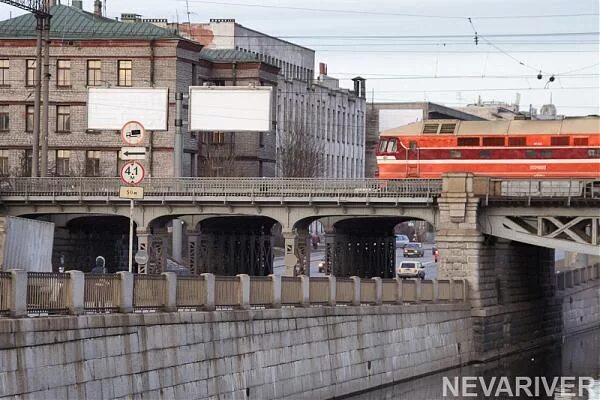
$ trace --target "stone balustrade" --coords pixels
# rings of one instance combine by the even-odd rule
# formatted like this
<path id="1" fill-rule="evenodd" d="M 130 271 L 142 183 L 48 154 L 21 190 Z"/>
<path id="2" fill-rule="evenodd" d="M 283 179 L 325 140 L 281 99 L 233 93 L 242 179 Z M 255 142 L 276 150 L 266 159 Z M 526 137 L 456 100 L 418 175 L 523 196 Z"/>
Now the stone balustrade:
<path id="1" fill-rule="evenodd" d="M 359 306 L 413 303 L 441 303 L 466 302 L 468 285 L 465 280 L 383 279 L 379 278 L 363 279 L 356 277 L 344 278 L 328 277 L 284 277 L 273 275 L 266 277 L 254 277 L 243 274 L 235 276 L 216 276 L 212 274 L 180 277 L 170 272 L 159 275 L 143 275 L 120 272 L 116 274 L 85 274 L 79 271 L 69 271 L 65 273 L 27 273 L 21 270 L 11 270 L 0 275 L 0 315 L 22 317 L 29 315 L 102 313 L 119 312 L 123 313 L 156 311 L 169 312 L 184 310 L 212 311 L 218 309 L 239 309 L 322 306 Z"/>

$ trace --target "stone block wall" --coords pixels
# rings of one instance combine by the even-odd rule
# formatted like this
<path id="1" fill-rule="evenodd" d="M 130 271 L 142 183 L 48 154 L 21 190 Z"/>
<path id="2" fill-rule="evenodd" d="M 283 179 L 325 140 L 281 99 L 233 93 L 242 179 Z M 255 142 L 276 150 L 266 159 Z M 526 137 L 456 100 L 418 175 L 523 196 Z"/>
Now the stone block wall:
<path id="1" fill-rule="evenodd" d="M 231 398 L 267 399 L 284 398 L 326 399 L 470 362 L 472 349 L 470 312 L 466 305 L 422 305 L 350 307 L 325 307 L 266 310 L 98 315 L 26 319 L 0 319 L 0 398 L 23 396 L 34 398 L 76 398 L 99 399 L 151 398 L 204 399 Z"/>
<path id="2" fill-rule="evenodd" d="M 562 292 L 562 329 L 563 335 L 568 335 L 594 328 L 600 326 L 600 280 L 595 280 L 575 287 Z"/>

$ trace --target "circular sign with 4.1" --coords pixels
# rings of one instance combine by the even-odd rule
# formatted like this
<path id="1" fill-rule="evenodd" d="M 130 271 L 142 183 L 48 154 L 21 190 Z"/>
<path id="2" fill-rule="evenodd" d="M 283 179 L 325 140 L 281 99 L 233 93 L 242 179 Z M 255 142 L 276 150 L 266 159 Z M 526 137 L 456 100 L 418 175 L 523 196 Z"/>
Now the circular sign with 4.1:
<path id="1" fill-rule="evenodd" d="M 135 161 L 131 161 L 122 166 L 121 172 L 121 180 L 125 183 L 129 185 L 135 185 L 140 183 L 144 178 L 145 172 L 143 166 L 139 162 Z"/>

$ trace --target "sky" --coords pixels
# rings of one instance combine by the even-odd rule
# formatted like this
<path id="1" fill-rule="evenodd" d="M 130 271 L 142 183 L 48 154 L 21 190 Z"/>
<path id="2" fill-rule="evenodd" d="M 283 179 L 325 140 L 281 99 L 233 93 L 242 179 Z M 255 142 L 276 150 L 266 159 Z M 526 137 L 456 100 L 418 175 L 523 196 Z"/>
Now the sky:
<path id="1" fill-rule="evenodd" d="M 352 88 L 351 78 L 359 75 L 367 79 L 368 101 L 430 101 L 456 107 L 481 100 L 514 103 L 519 92 L 521 110 L 528 110 L 530 105 L 538 108 L 552 100 L 561 115 L 600 114 L 599 19 L 599 2 L 595 0 L 376 0 L 365 1 L 351 0 L 164 0 L 106 0 L 107 15 L 114 18 L 122 13 L 137 13 L 146 18 L 166 18 L 174 22 L 205 22 L 212 18 L 233 18 L 242 25 L 316 50 L 315 62 L 327 62 L 329 75 L 340 78 L 342 87 Z M 18 9 L 1 3 L 0 20 L 22 13 Z M 85 10 L 93 10 L 93 0 L 83 0 Z M 62 4 L 70 4 L 70 0 L 62 0 Z M 541 70 L 542 80 L 536 79 Z M 479 41 L 475 45 L 475 31 Z"/>

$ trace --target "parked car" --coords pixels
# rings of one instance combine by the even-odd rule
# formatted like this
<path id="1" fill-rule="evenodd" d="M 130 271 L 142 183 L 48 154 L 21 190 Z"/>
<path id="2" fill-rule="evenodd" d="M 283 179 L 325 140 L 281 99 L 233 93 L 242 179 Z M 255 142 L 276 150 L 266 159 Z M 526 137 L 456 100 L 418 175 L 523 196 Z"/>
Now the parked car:
<path id="1" fill-rule="evenodd" d="M 408 237 L 408 236 L 400 234 L 396 235 L 395 236 L 395 241 L 396 247 L 404 248 L 410 241 Z"/>
<path id="2" fill-rule="evenodd" d="M 416 278 L 425 279 L 425 274 L 424 267 L 422 263 L 418 261 L 402 261 L 399 266 L 397 270 L 397 276 L 400 278 Z"/>
<path id="3" fill-rule="evenodd" d="M 418 242 L 409 242 L 404 248 L 403 253 L 404 257 L 423 257 L 424 255 L 424 251 L 422 243 Z"/>

